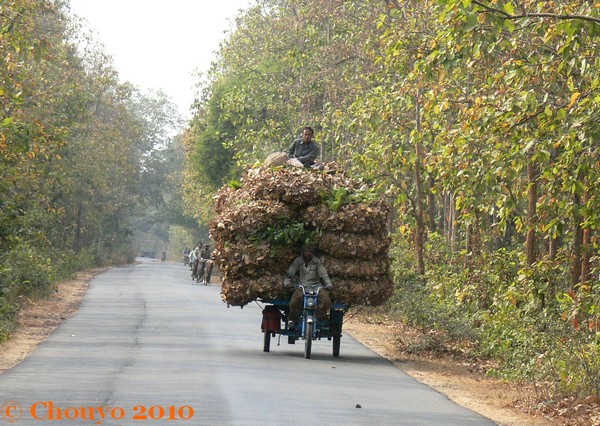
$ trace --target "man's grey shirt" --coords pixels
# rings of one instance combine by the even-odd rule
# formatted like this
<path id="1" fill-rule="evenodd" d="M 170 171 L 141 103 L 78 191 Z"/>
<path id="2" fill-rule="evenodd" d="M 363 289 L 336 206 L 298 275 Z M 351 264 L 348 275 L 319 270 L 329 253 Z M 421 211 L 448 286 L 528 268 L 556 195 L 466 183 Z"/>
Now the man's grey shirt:
<path id="1" fill-rule="evenodd" d="M 289 146 L 287 154 L 291 158 L 296 158 L 306 167 L 311 166 L 318 157 L 320 153 L 320 147 L 316 142 L 311 140 L 310 143 L 306 144 L 304 143 L 303 139 L 297 139 Z"/>

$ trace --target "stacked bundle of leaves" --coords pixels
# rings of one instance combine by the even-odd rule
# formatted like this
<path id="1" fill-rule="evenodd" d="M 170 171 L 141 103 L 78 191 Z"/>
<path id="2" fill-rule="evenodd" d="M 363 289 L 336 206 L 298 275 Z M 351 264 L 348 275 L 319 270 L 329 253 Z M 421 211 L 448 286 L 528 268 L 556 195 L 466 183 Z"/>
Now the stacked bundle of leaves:
<path id="1" fill-rule="evenodd" d="M 384 202 L 362 182 L 348 177 L 336 167 L 329 166 L 324 172 L 290 167 L 261 167 L 248 169 L 241 183 L 231 183 L 220 190 L 215 198 L 215 211 L 219 214 L 211 224 L 211 236 L 216 242 L 215 259 L 223 274 L 222 299 L 230 305 L 241 306 L 259 298 L 288 299 L 291 293 L 283 285 L 285 274 L 290 264 L 299 253 L 303 244 L 314 244 L 334 284 L 333 298 L 349 305 L 378 305 L 388 300 L 394 290 L 389 270 L 388 249 L 390 242 L 386 226 L 390 210 L 388 204 Z"/>

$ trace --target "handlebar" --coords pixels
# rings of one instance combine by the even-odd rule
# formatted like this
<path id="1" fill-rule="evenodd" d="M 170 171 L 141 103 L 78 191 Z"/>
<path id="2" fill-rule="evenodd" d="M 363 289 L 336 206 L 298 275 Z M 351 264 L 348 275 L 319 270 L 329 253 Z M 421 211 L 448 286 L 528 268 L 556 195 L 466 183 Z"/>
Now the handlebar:
<path id="1" fill-rule="evenodd" d="M 307 294 L 307 292 L 304 285 L 300 283 L 299 279 L 296 275 L 286 274 L 286 277 L 292 280 L 293 284 L 294 284 L 292 288 L 295 289 L 300 288 L 302 289 L 304 294 Z M 314 294 L 318 294 L 323 289 L 327 290 L 327 287 L 319 283 L 316 288 L 316 290 Z"/>
<path id="2" fill-rule="evenodd" d="M 318 295 L 321 290 L 326 289 L 326 287 L 322 285 L 318 285 L 318 287 L 316 287 L 316 291 L 313 290 L 314 294 Z M 299 288 L 301 288 L 304 294 L 307 294 L 307 292 L 305 286 L 301 284 L 296 284 L 294 287 L 294 289 Z M 309 293 L 309 294 L 313 294 L 313 293 Z"/>

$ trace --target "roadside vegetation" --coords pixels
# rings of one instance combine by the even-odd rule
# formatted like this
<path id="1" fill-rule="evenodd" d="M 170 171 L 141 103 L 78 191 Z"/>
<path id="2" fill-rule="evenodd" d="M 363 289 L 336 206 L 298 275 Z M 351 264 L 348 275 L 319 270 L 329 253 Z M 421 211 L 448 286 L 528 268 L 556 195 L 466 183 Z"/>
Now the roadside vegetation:
<path id="1" fill-rule="evenodd" d="M 186 209 L 203 222 L 211 219 L 210 199 L 222 184 L 239 177 L 244 165 L 262 161 L 272 152 L 284 150 L 305 124 L 314 127 L 326 161 L 336 161 L 351 173 L 362 177 L 392 202 L 393 265 L 396 293 L 381 311 L 431 334 L 426 350 L 458 350 L 469 356 L 493 360 L 489 374 L 516 381 L 525 380 L 537 384 L 542 400 L 568 396 L 580 399 L 600 396 L 600 267 L 598 229 L 600 222 L 600 3 L 567 1 L 448 0 L 424 1 L 261 0 L 238 16 L 235 27 L 222 44 L 211 71 L 198 82 L 205 87 L 186 138 Z"/>
<path id="2" fill-rule="evenodd" d="M 0 6 L 0 343 L 8 338 L 14 329 L 17 313 L 24 300 L 42 298 L 54 291 L 55 283 L 78 271 L 93 267 L 133 262 L 136 254 L 136 233 L 153 233 L 168 240 L 170 223 L 198 230 L 197 222 L 182 215 L 180 186 L 183 157 L 180 137 L 175 137 L 183 123 L 163 93 L 142 93 L 130 84 L 120 82 L 109 56 L 80 21 L 70 16 L 67 2 L 39 0 L 5 0 Z"/>

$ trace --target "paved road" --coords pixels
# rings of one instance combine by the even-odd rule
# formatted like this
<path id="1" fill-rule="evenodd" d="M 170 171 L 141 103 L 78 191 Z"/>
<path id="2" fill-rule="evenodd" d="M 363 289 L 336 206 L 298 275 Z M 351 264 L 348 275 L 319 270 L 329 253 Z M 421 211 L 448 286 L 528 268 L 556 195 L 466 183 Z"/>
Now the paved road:
<path id="1" fill-rule="evenodd" d="M 179 264 L 146 261 L 136 266 L 112 269 L 94 279 L 79 311 L 59 328 L 25 361 L 0 376 L 0 424 L 27 425 L 278 425 L 492 425 L 491 421 L 455 404 L 439 393 L 418 382 L 347 335 L 343 335 L 340 358 L 331 357 L 331 341 L 318 341 L 313 344 L 312 359 L 303 359 L 303 344 L 289 345 L 282 337 L 280 347 L 273 339 L 270 353 L 262 352 L 261 314 L 258 305 L 228 308 L 221 302 L 218 287 L 192 285 L 188 270 Z M 22 414 L 16 422 L 8 423 Z"/>

